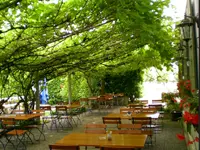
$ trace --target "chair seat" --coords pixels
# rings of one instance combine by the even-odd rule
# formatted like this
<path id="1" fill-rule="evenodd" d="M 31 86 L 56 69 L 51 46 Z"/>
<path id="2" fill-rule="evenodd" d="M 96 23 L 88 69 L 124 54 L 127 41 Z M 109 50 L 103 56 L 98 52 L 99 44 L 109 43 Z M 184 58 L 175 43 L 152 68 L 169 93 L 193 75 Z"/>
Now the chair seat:
<path id="1" fill-rule="evenodd" d="M 15 130 L 12 130 L 6 133 L 9 135 L 22 135 L 26 133 L 28 131 L 26 130 L 19 130 L 13 129 Z"/>

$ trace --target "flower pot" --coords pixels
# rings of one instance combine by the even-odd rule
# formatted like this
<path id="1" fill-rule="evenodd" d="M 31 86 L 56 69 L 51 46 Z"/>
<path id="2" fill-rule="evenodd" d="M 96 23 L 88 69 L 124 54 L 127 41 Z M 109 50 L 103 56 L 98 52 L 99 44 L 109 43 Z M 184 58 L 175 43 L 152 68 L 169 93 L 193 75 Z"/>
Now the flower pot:
<path id="1" fill-rule="evenodd" d="M 182 116 L 182 112 L 180 111 L 174 111 L 172 112 L 171 113 L 171 119 L 172 121 L 176 121 L 180 120 Z"/>

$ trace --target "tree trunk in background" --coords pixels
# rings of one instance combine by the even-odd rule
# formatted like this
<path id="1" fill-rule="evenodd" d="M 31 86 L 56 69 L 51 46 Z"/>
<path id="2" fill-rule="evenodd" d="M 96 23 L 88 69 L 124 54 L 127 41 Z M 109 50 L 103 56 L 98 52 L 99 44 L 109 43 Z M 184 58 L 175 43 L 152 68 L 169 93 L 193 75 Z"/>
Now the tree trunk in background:
<path id="1" fill-rule="evenodd" d="M 104 95 L 105 93 L 105 80 L 103 79 L 101 79 L 101 84 L 100 95 Z"/>
<path id="2" fill-rule="evenodd" d="M 36 92 L 35 91 L 36 104 L 36 108 L 37 110 L 40 109 L 40 92 L 39 85 L 39 81 L 37 80 L 35 84 Z"/>
<path id="3" fill-rule="evenodd" d="M 28 106 L 28 102 L 27 95 L 25 95 L 24 98 L 24 113 L 27 114 L 29 110 Z"/>
<path id="4" fill-rule="evenodd" d="M 68 103 L 71 104 L 72 96 L 71 83 L 71 73 L 69 73 L 68 76 Z"/>

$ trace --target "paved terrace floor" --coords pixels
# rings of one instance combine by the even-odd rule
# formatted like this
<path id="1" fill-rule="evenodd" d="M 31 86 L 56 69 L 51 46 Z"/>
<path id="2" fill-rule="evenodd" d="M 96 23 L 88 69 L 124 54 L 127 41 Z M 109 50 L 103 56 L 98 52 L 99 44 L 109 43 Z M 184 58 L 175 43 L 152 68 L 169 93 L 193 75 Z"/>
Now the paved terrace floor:
<path id="1" fill-rule="evenodd" d="M 84 132 L 84 124 L 91 123 L 102 123 L 102 116 L 106 116 L 108 112 L 100 113 L 97 111 L 93 111 L 93 113 L 88 113 L 81 115 L 82 122 L 83 123 L 78 125 L 78 127 L 74 126 L 74 128 L 72 129 L 59 130 L 58 132 L 55 130 L 51 130 L 45 129 L 45 133 L 46 139 L 45 141 L 41 140 L 40 142 L 34 141 L 34 144 L 27 143 L 27 150 L 49 150 L 48 145 L 54 143 L 64 137 L 64 136 L 69 134 L 73 132 Z M 156 135 L 156 143 L 155 143 L 151 146 L 147 146 L 143 149 L 146 150 L 186 150 L 186 145 L 184 141 L 180 141 L 176 138 L 176 134 L 182 132 L 182 130 L 179 122 L 173 122 L 168 119 L 164 119 L 164 127 L 163 131 L 157 134 Z M 119 107 L 114 107 L 116 108 L 109 109 L 109 113 L 115 112 L 119 112 Z M 8 146 L 6 150 L 12 150 L 13 148 Z M 88 149 L 95 149 L 97 150 L 99 148 L 88 147 Z M 81 147 L 81 149 L 86 149 L 83 147 Z"/>

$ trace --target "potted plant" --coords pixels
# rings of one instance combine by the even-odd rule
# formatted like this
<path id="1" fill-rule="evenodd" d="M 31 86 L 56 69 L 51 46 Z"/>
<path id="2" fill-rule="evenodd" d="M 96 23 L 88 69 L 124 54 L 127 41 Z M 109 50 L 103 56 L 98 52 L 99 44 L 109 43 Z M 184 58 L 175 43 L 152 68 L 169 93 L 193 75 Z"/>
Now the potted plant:
<path id="1" fill-rule="evenodd" d="M 177 121 L 181 119 L 182 115 L 182 110 L 179 105 L 179 103 L 171 103 L 167 105 L 167 110 L 168 108 L 171 116 L 171 120 L 173 121 Z"/>
<path id="2" fill-rule="evenodd" d="M 198 109 L 199 107 L 199 90 L 193 89 L 192 90 L 191 81 L 189 80 L 180 80 L 177 85 L 178 87 L 179 95 L 181 99 L 179 105 L 183 110 L 182 122 L 183 126 L 183 133 L 177 134 L 178 139 L 187 141 L 186 142 L 189 150 L 190 149 L 195 150 L 199 149 L 199 133 L 196 131 L 198 131 L 199 119 Z"/>
<path id="3" fill-rule="evenodd" d="M 179 94 L 176 92 L 170 92 L 166 93 L 162 93 L 162 99 L 166 102 L 167 106 L 166 111 L 170 114 L 172 122 L 173 121 L 178 121 L 182 116 L 182 108 L 180 106 L 180 101 Z"/>

